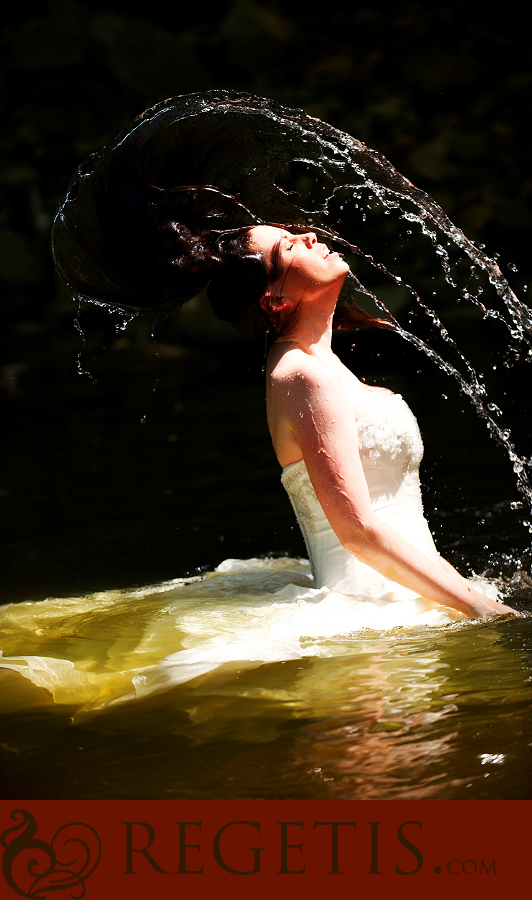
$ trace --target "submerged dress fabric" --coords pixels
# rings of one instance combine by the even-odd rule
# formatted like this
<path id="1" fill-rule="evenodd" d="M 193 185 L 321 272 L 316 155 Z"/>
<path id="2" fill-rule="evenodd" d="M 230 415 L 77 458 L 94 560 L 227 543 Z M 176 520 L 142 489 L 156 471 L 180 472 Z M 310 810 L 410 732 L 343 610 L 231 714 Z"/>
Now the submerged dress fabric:
<path id="1" fill-rule="evenodd" d="M 0 628 L 4 637 L 0 667 L 12 670 L 51 692 L 55 701 L 91 710 L 165 690 L 224 669 L 232 670 L 303 657 L 335 655 L 350 637 L 366 629 L 382 631 L 401 626 L 442 625 L 464 618 L 459 612 L 435 605 L 377 573 L 343 548 L 332 530 L 317 499 L 303 460 L 284 468 L 282 478 L 306 541 L 310 564 L 302 560 L 226 560 L 216 570 L 205 575 L 129 591 L 111 591 L 78 598 L 48 600 L 9 605 L 0 609 Z M 400 395 L 383 394 L 357 423 L 360 454 L 374 512 L 428 557 L 440 561 L 423 513 L 418 471 L 424 449 L 416 420 Z M 484 583 L 477 587 L 496 596 Z"/>

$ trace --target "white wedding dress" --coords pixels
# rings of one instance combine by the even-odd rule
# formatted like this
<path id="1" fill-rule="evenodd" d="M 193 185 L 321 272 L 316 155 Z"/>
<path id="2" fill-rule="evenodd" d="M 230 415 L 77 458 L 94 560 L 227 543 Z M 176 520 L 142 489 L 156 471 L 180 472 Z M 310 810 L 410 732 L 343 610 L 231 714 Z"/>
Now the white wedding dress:
<path id="1" fill-rule="evenodd" d="M 12 669 L 52 693 L 56 702 L 79 704 L 83 709 L 93 709 L 167 689 L 225 668 L 234 671 L 267 663 L 312 656 L 333 656 L 362 630 L 383 631 L 398 627 L 445 625 L 463 618 L 459 612 L 436 605 L 380 575 L 343 548 L 325 517 L 302 460 L 284 468 L 282 478 L 306 541 L 312 577 L 306 560 L 226 560 L 212 573 L 131 591 L 111 591 L 85 597 L 8 605 L 0 610 L 0 627 L 8 637 L 8 654 L 0 662 L 0 667 Z M 432 560 L 440 560 L 423 513 L 419 477 L 423 447 L 416 420 L 400 394 L 383 394 L 358 422 L 359 450 L 374 512 Z M 32 647 L 39 646 L 40 633 L 47 648 L 72 644 L 74 661 L 37 653 L 27 655 L 28 634 L 32 634 Z M 476 588 L 497 597 L 495 586 L 478 579 Z"/>
<path id="2" fill-rule="evenodd" d="M 437 563 L 440 559 L 423 513 L 419 475 L 419 468 L 423 454 L 422 439 L 414 416 L 400 395 L 386 393 L 380 397 L 357 422 L 360 457 L 368 487 L 373 511 L 407 539 L 428 557 Z M 378 605 L 416 598 L 415 593 L 388 580 L 359 560 L 343 548 L 331 527 L 319 503 L 309 478 L 304 460 L 285 467 L 282 474 L 282 482 L 289 495 L 305 540 L 313 574 L 315 588 L 326 587 Z"/>

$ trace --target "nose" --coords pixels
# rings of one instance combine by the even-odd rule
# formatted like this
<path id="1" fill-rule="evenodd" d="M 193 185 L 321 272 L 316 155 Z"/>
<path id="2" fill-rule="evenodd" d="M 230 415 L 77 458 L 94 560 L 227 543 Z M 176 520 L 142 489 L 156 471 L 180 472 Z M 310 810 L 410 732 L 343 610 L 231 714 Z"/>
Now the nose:
<path id="1" fill-rule="evenodd" d="M 316 235 L 312 232 L 308 232 L 301 235 L 301 239 L 305 244 L 306 246 L 311 247 L 317 243 L 317 239 Z"/>

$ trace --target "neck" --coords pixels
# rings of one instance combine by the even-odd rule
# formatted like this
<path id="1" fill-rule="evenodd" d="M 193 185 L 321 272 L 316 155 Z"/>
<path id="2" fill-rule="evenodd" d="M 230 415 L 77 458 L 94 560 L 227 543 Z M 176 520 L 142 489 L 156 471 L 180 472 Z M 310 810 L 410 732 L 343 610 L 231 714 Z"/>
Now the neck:
<path id="1" fill-rule="evenodd" d="M 314 305 L 309 308 L 299 306 L 293 319 L 288 326 L 277 338 L 274 343 L 279 344 L 287 343 L 296 345 L 308 353 L 314 355 L 331 354 L 332 328 L 333 317 L 338 297 L 334 296 L 329 304 L 320 303 L 319 307 Z"/>

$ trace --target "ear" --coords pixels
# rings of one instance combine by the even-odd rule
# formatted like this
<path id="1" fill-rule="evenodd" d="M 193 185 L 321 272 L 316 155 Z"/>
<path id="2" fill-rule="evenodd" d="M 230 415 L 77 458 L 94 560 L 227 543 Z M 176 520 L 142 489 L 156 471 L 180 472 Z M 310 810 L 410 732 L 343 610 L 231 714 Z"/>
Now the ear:
<path id="1" fill-rule="evenodd" d="M 267 314 L 276 314 L 281 312 L 291 306 L 290 300 L 287 298 L 267 292 L 262 295 L 259 301 L 260 306 Z"/>

